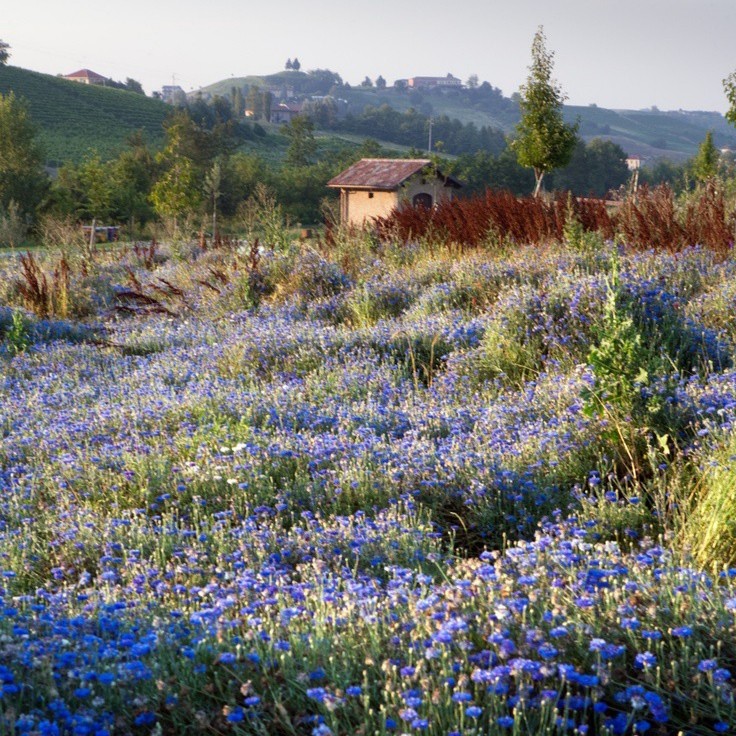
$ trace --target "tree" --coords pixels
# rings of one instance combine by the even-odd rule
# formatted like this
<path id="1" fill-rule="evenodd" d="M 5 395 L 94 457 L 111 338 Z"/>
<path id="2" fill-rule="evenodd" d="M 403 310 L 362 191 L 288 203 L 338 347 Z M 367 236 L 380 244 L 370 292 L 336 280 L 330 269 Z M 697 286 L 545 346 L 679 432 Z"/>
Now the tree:
<path id="1" fill-rule="evenodd" d="M 212 207 L 212 237 L 217 238 L 217 210 L 218 202 L 221 196 L 222 176 L 222 166 L 220 161 L 215 161 L 205 177 L 205 194 L 211 199 Z"/>
<path id="2" fill-rule="evenodd" d="M 114 183 L 113 192 L 113 215 L 118 220 L 126 221 L 132 233 L 136 221 L 144 222 L 152 217 L 153 212 L 148 198 L 153 184 L 155 164 L 153 156 L 147 145 L 142 133 L 138 131 L 128 136 L 126 148 L 111 165 L 111 176 Z"/>
<path id="3" fill-rule="evenodd" d="M 0 66 L 6 65 L 10 55 L 9 48 L 10 50 L 10 45 L 0 39 Z"/>
<path id="4" fill-rule="evenodd" d="M 375 84 L 376 88 L 381 90 L 385 89 L 387 85 L 386 81 L 381 74 L 376 78 Z"/>
<path id="5" fill-rule="evenodd" d="M 164 170 L 151 189 L 150 199 L 158 215 L 173 222 L 174 231 L 178 232 L 179 217 L 191 214 L 199 204 L 199 194 L 197 184 L 197 174 L 193 158 L 188 155 L 192 152 L 193 134 L 197 133 L 196 127 L 186 113 L 179 113 L 168 122 L 166 130 L 167 142 L 165 148 L 156 155 L 156 163 Z"/>
<path id="6" fill-rule="evenodd" d="M 285 69 L 288 70 L 292 70 L 293 68 L 293 63 L 291 59 L 292 58 L 288 58 L 285 65 Z"/>
<path id="7" fill-rule="evenodd" d="M 283 131 L 289 140 L 289 145 L 286 156 L 286 160 L 289 165 L 295 167 L 303 167 L 308 165 L 310 161 L 310 157 L 315 154 L 316 146 L 313 132 L 314 128 L 312 121 L 308 117 L 301 115 L 297 115 L 288 124 L 284 126 Z"/>
<path id="8" fill-rule="evenodd" d="M 301 69 L 301 65 L 297 57 L 295 57 L 292 63 L 292 68 L 294 71 L 298 71 Z"/>
<path id="9" fill-rule="evenodd" d="M 532 60 L 527 81 L 522 88 L 519 102 L 522 116 L 517 128 L 517 136 L 514 145 L 520 165 L 533 169 L 535 177 L 534 197 L 539 195 L 545 174 L 568 163 L 576 146 L 578 125 L 568 125 L 563 121 L 562 108 L 565 97 L 557 83 L 552 79 L 553 53 L 546 50 L 544 33 L 540 25 L 532 45 Z"/>
<path id="10" fill-rule="evenodd" d="M 690 168 L 694 177 L 699 181 L 704 182 L 716 176 L 718 172 L 720 154 L 713 142 L 713 133 L 709 130 L 699 147 L 698 152 L 692 160 Z"/>
<path id="11" fill-rule="evenodd" d="M 371 80 L 367 75 L 361 83 L 361 86 L 364 87 L 368 88 L 373 86 L 373 82 Z"/>
<path id="12" fill-rule="evenodd" d="M 111 212 L 114 192 L 113 184 L 107 165 L 103 163 L 97 153 L 87 157 L 79 166 L 77 173 L 81 189 L 84 194 L 84 200 L 80 204 L 80 214 L 85 218 L 93 222 L 97 220 L 107 220 Z"/>
<path id="13" fill-rule="evenodd" d="M 736 70 L 723 80 L 723 85 L 729 105 L 729 109 L 725 114 L 726 119 L 733 125 L 736 126 Z"/>
<path id="14" fill-rule="evenodd" d="M 257 85 L 251 85 L 246 98 L 246 108 L 252 112 L 253 119 L 270 121 L 271 108 L 273 96 L 270 90 L 262 88 Z"/>
<path id="15" fill-rule="evenodd" d="M 144 90 L 140 82 L 132 78 L 128 77 L 125 82 L 125 88 L 132 92 L 137 93 L 135 94 L 145 95 Z"/>
<path id="16" fill-rule="evenodd" d="M 43 168 L 43 157 L 42 150 L 36 139 L 36 130 L 30 119 L 26 103 L 10 92 L 7 96 L 0 95 L 0 210 L 6 210 L 13 201 L 23 214 L 30 215 L 34 213 L 48 191 L 49 183 Z"/>
<path id="17" fill-rule="evenodd" d="M 626 164 L 626 154 L 620 146 L 610 141 L 595 138 L 587 145 L 580 139 L 567 166 L 556 171 L 553 176 L 553 185 L 555 189 L 568 190 L 577 195 L 604 197 L 607 192 L 615 190 L 627 182 L 630 173 Z"/>
<path id="18" fill-rule="evenodd" d="M 303 89 L 314 94 L 323 95 L 332 94 L 343 86 L 343 81 L 339 74 L 328 69 L 315 69 L 308 72 L 308 79 Z"/>
<path id="19" fill-rule="evenodd" d="M 468 78 L 466 82 L 466 86 L 470 89 L 477 89 L 479 85 L 479 79 L 477 74 L 471 74 Z"/>
<path id="20" fill-rule="evenodd" d="M 330 97 L 324 97 L 320 99 L 306 101 L 302 107 L 302 114 L 307 116 L 316 123 L 319 128 L 330 128 L 334 126 L 338 119 L 338 107 L 334 98 Z"/>

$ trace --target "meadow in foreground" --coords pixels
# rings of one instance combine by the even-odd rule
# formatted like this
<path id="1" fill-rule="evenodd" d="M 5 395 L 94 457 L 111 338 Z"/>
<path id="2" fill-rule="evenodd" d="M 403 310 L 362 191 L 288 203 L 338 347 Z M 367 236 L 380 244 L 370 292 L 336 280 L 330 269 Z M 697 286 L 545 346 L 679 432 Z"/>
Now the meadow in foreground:
<path id="1" fill-rule="evenodd" d="M 328 252 L 292 245 L 273 252 L 238 249 L 134 252 L 83 269 L 49 260 L 47 289 L 36 318 L 16 306 L 35 303 L 16 261 L 3 263 L 0 316 L 0 683 L 0 734 L 224 733 L 231 734 L 709 734 L 736 730 L 736 506 L 733 502 L 736 398 L 736 260 L 698 247 L 671 254 L 596 243 L 465 253 L 420 244 L 397 247 L 356 236 L 337 241 Z"/>

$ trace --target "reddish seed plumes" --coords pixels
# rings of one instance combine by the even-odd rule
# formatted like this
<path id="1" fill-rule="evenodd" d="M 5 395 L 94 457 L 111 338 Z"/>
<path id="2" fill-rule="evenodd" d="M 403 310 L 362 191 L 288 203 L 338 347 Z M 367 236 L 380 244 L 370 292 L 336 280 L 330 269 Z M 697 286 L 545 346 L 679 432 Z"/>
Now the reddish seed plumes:
<path id="1" fill-rule="evenodd" d="M 563 192 L 550 199 L 519 197 L 505 191 L 488 191 L 482 196 L 442 203 L 432 209 L 403 206 L 375 222 L 379 237 L 384 240 L 398 239 L 401 243 L 419 239 L 458 245 L 463 249 L 505 241 L 523 244 L 541 245 L 564 238 L 565 225 L 572 215 L 586 231 L 598 232 L 604 239 L 612 239 L 617 235 L 630 246 L 638 250 L 661 249 L 676 252 L 693 245 L 702 245 L 724 254 L 733 243 L 734 215 L 728 212 L 722 192 L 712 182 L 682 207 L 678 207 L 673 191 L 665 185 L 651 189 L 643 188 L 636 197 L 628 198 L 613 212 L 603 200 L 570 197 Z"/>
<path id="2" fill-rule="evenodd" d="M 566 221 L 571 210 L 586 229 L 599 229 L 606 235 L 612 231 L 612 224 L 604 203 L 590 200 L 578 201 L 561 194 L 551 200 L 529 197 L 518 198 L 510 192 L 489 190 L 482 196 L 442 203 L 433 209 L 406 207 L 399 208 L 387 217 L 377 219 L 376 224 L 380 238 L 386 239 L 397 238 L 404 241 L 420 238 L 435 238 L 444 243 L 454 243 L 464 247 L 477 247 L 483 243 L 492 242 L 494 238 L 510 240 L 519 243 L 541 244 L 562 238 Z"/>

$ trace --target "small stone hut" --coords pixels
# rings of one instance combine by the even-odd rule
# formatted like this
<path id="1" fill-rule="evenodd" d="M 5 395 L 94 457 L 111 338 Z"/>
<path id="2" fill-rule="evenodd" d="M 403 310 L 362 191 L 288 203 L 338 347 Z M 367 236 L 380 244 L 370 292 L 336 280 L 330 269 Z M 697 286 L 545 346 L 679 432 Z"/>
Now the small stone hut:
<path id="1" fill-rule="evenodd" d="M 442 174 L 429 159 L 362 159 L 331 180 L 326 186 L 340 190 L 340 210 L 342 223 L 361 226 L 374 217 L 386 217 L 392 210 L 405 203 L 430 208 L 443 201 L 449 200 L 462 185 L 454 178 Z"/>

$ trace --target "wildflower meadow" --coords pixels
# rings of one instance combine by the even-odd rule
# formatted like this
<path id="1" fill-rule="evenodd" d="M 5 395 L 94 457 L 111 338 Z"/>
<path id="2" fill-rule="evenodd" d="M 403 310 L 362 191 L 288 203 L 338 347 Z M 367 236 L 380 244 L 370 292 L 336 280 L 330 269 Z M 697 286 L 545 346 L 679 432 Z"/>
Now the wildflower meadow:
<path id="1" fill-rule="evenodd" d="M 533 246 L 492 235 L 464 248 L 428 233 L 400 237 L 387 225 L 382 233 L 336 231 L 320 243 L 242 241 L 147 243 L 91 252 L 54 250 L 0 260 L 0 734 L 103 736 L 107 734 L 359 735 L 706 734 L 736 732 L 736 262 L 729 247 L 628 243 L 567 225 Z"/>

